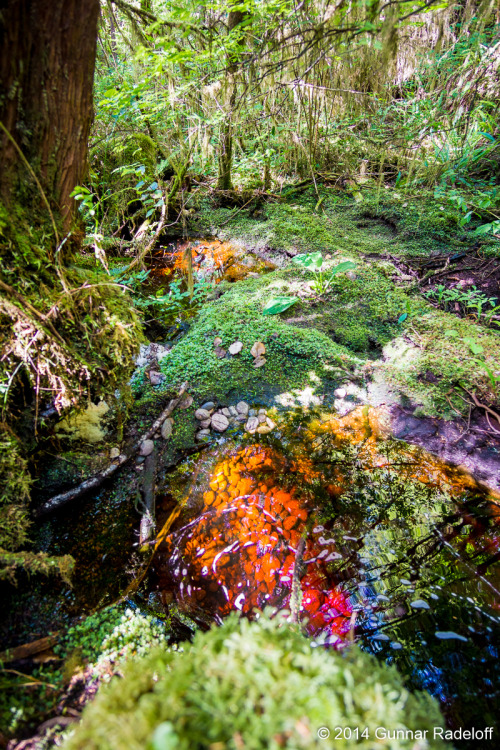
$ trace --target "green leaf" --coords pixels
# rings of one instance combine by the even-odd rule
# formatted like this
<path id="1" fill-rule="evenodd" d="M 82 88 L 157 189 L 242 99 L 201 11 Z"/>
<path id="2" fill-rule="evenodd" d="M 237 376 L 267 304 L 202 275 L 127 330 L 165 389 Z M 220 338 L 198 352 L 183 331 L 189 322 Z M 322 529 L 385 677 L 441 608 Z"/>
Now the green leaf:
<path id="1" fill-rule="evenodd" d="M 279 296 L 270 300 L 265 306 L 263 310 L 263 315 L 271 315 L 278 314 L 285 311 L 298 301 L 298 298 L 294 297 Z"/>
<path id="2" fill-rule="evenodd" d="M 404 313 L 400 315 L 398 319 L 398 323 L 400 324 L 404 322 L 408 316 L 408 313 Z"/>
<path id="3" fill-rule="evenodd" d="M 296 264 L 308 270 L 314 271 L 320 269 L 323 263 L 323 258 L 321 252 L 314 252 L 316 253 L 300 254 L 297 255 L 291 260 Z"/>
<path id="4" fill-rule="evenodd" d="M 332 269 L 331 276 L 334 276 L 340 273 L 356 268 L 356 264 L 351 261 L 346 261 L 339 264 Z"/>

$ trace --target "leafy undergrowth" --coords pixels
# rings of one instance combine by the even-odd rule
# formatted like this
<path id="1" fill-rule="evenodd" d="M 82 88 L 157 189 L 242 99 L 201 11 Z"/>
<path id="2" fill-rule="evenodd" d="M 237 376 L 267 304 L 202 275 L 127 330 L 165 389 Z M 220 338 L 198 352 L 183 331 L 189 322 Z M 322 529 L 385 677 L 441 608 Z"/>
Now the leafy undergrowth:
<path id="1" fill-rule="evenodd" d="M 354 647 L 343 653 L 316 648 L 294 627 L 277 618 L 273 620 L 263 617 L 253 624 L 232 615 L 220 626 L 196 635 L 192 644 L 185 644 L 180 652 L 156 648 L 146 657 L 127 664 L 123 680 L 114 680 L 100 691 L 95 701 L 86 708 L 82 722 L 63 746 L 67 750 L 126 750 L 164 750 L 214 746 L 237 750 L 241 748 L 300 749 L 325 747 L 325 741 L 317 731 L 325 727 L 334 732 L 335 727 L 360 727 L 360 734 L 366 728 L 365 737 L 340 738 L 335 741 L 335 747 L 373 748 L 375 741 L 378 747 L 399 750 L 415 747 L 415 739 L 375 739 L 375 729 L 424 731 L 445 724 L 435 700 L 425 693 L 409 693 L 395 668 L 379 664 L 375 659 Z M 437 750 L 448 746 L 439 739 L 432 743 Z"/>

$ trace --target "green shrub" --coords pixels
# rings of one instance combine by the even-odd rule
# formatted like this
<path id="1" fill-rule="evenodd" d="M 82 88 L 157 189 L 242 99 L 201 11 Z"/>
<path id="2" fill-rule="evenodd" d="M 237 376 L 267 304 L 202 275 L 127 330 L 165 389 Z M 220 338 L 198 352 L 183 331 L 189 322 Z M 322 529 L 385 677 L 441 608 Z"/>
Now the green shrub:
<path id="1" fill-rule="evenodd" d="M 311 642 L 283 620 L 263 617 L 253 624 L 232 614 L 221 626 L 195 636 L 193 643 L 185 645 L 182 651 L 153 650 L 147 657 L 129 662 L 123 677 L 102 688 L 95 701 L 86 708 L 82 723 L 64 744 L 65 750 L 145 750 L 173 750 L 263 748 L 363 748 L 384 747 L 396 750 L 415 747 L 415 739 L 375 740 L 375 729 L 424 731 L 444 724 L 436 703 L 427 693 L 412 694 L 403 686 L 402 679 L 395 668 L 380 664 L 375 658 L 353 647 L 344 653 L 325 651 L 322 647 L 312 648 Z M 335 739 L 335 727 L 367 728 L 370 738 Z M 317 732 L 322 726 L 331 729 L 330 740 L 319 739 Z M 447 746 L 438 740 L 431 745 L 437 750 Z"/>

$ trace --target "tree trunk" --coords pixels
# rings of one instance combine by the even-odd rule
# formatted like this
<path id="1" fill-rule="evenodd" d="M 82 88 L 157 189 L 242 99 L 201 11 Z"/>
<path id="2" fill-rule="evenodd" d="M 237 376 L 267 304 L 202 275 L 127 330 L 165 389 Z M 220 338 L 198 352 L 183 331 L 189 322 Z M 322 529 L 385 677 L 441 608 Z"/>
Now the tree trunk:
<path id="1" fill-rule="evenodd" d="M 61 219 L 65 231 L 70 227 L 74 202 L 70 195 L 75 186 L 81 183 L 86 169 L 89 130 L 92 119 L 92 97 L 99 11 L 99 0 L 0 0 L 0 121 L 21 150 L 39 181 L 56 219 Z M 2 128 L 0 132 L 0 198 L 7 207 L 19 202 L 27 209 L 42 205 L 40 193 L 16 147 Z M 25 185 L 31 183 L 33 187 L 28 197 Z"/>
<path id="2" fill-rule="evenodd" d="M 228 77 L 228 106 L 226 110 L 226 118 L 221 128 L 219 152 L 218 165 L 218 188 L 221 190 L 230 190 L 232 187 L 231 176 L 233 149 L 232 136 L 232 120 L 237 98 L 237 85 L 235 76 L 240 60 L 235 54 L 228 56 L 228 66 L 229 70 Z M 229 34 L 246 19 L 247 13 L 240 11 L 231 10 L 228 19 L 228 30 Z M 243 51 L 242 39 L 238 45 L 241 54 Z"/>

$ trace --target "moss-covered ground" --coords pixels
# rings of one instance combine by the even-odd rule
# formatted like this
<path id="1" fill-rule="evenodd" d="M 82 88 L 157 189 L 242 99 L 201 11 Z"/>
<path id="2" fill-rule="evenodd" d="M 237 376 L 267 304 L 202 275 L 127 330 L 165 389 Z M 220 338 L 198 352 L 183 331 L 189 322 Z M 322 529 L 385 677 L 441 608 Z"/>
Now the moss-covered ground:
<path id="1" fill-rule="evenodd" d="M 201 205 L 194 227 L 199 232 L 211 233 L 272 258 L 280 258 L 281 268 L 271 273 L 220 287 L 221 297 L 206 303 L 192 323 L 189 331 L 162 363 L 168 389 L 187 381 L 195 400 L 194 408 L 206 399 L 217 399 L 222 403 L 238 398 L 257 399 L 295 388 L 315 387 L 322 392 L 352 377 L 363 379 L 376 367 L 395 390 L 418 405 L 420 414 L 448 418 L 468 413 L 467 390 L 493 405 L 500 399 L 495 379 L 500 361 L 500 336 L 473 319 L 462 319 L 433 307 L 421 294 L 417 284 L 402 280 L 390 258 L 447 253 L 459 247 L 472 247 L 478 238 L 458 226 L 459 215 L 435 205 L 429 197 L 411 201 L 399 196 L 374 195 L 360 204 L 326 189 L 320 211 L 315 211 L 317 197 L 310 191 L 281 203 L 268 203 L 256 213 Z M 292 260 L 293 253 L 321 251 L 326 267 L 334 267 L 338 261 L 349 260 L 356 262 L 356 270 L 336 276 L 327 292 L 320 296 L 310 292 L 311 273 L 303 272 Z M 263 316 L 264 305 L 276 296 L 297 296 L 298 302 L 282 314 Z M 213 342 L 220 336 L 224 350 L 237 340 L 243 343 L 242 353 L 218 359 Z M 250 348 L 258 339 L 266 345 L 266 365 L 254 369 Z M 484 243 L 484 254 L 500 252 L 494 240 Z M 182 416 L 187 439 L 193 414 Z"/>

